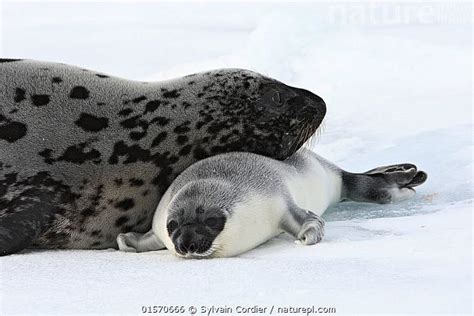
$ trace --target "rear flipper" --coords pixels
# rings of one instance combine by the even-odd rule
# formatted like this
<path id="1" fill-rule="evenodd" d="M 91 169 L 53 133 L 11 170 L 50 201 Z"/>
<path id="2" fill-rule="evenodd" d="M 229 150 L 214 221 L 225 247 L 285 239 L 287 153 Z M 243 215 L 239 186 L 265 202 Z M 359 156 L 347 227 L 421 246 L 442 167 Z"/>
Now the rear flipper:
<path id="1" fill-rule="evenodd" d="M 404 200 L 413 197 L 415 193 L 414 187 L 423 184 L 427 179 L 427 174 L 423 171 L 418 171 L 416 165 L 406 163 L 401 164 L 379 167 L 360 174 L 346 172 L 342 172 L 343 185 L 342 196 L 343 200 L 351 200 L 361 202 L 370 202 L 384 204 Z"/>
<path id="2" fill-rule="evenodd" d="M 323 219 L 317 215 L 310 211 L 293 206 L 289 211 L 289 214 L 283 219 L 280 225 L 282 230 L 297 238 L 302 244 L 307 245 L 312 245 L 317 243 L 321 241 L 324 235 L 324 227 L 325 223 Z"/>
<path id="3" fill-rule="evenodd" d="M 12 254 L 27 248 L 38 238 L 53 216 L 54 211 L 54 207 L 47 203 L 51 198 L 47 194 L 31 188 L 30 190 L 7 201 L 4 199 L 0 199 L 0 256 Z"/>
<path id="4" fill-rule="evenodd" d="M 118 235 L 117 240 L 118 246 L 120 251 L 129 252 L 144 252 L 151 251 L 160 250 L 165 248 L 165 246 L 155 234 L 151 230 L 145 234 L 136 233 L 132 232 L 126 233 L 122 233 Z"/>

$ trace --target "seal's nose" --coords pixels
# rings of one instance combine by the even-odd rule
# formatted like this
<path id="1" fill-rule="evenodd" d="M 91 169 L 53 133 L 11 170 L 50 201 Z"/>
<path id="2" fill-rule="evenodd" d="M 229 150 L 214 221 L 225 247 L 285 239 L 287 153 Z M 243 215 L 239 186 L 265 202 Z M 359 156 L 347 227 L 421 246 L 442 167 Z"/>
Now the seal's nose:
<path id="1" fill-rule="evenodd" d="M 307 90 L 299 88 L 291 87 L 296 96 L 288 100 L 288 104 L 293 108 L 298 109 L 297 113 L 301 116 L 311 120 L 316 128 L 320 125 L 326 114 L 326 104 L 322 98 L 315 94 Z"/>
<path id="2" fill-rule="evenodd" d="M 193 235 L 188 233 L 184 233 L 180 237 L 177 242 L 176 247 L 178 251 L 184 254 L 187 253 L 193 253 L 197 250 L 197 246 L 194 240 Z"/>
<path id="3" fill-rule="evenodd" d="M 320 115 L 324 116 L 326 113 L 326 104 L 322 98 L 315 94 L 307 90 L 298 88 L 292 88 L 297 91 L 298 95 L 299 95 L 305 98 L 306 103 L 317 108 L 318 112 L 320 112 Z"/>
<path id="4" fill-rule="evenodd" d="M 192 253 L 195 252 L 197 247 L 193 241 L 189 241 L 191 242 L 183 242 L 181 245 L 182 249 L 186 252 Z"/>

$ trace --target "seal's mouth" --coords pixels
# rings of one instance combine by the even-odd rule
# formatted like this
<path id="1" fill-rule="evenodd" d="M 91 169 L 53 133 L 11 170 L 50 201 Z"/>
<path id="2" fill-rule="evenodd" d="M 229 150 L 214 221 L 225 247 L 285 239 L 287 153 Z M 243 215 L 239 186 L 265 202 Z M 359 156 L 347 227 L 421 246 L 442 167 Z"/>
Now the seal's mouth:
<path id="1" fill-rule="evenodd" d="M 295 152 L 301 147 L 310 146 L 317 140 L 318 136 L 323 128 L 323 122 L 319 120 L 316 123 L 313 118 L 301 118 L 297 125 L 295 123 L 295 128 L 291 131 L 285 134 L 283 138 L 283 143 L 289 145 L 289 153 L 290 155 Z"/>
<path id="2" fill-rule="evenodd" d="M 209 259 L 213 258 L 217 255 L 218 251 L 217 252 L 217 247 L 213 246 L 212 245 L 209 249 L 204 252 L 200 253 L 196 252 L 189 253 L 191 252 L 184 252 L 175 247 L 175 253 L 178 257 L 186 259 Z"/>
<path id="3" fill-rule="evenodd" d="M 325 119 L 323 119 L 323 120 L 318 127 L 314 128 L 312 133 L 308 134 L 311 135 L 303 142 L 302 147 L 311 149 L 312 148 L 314 147 L 319 140 L 325 128 Z"/>

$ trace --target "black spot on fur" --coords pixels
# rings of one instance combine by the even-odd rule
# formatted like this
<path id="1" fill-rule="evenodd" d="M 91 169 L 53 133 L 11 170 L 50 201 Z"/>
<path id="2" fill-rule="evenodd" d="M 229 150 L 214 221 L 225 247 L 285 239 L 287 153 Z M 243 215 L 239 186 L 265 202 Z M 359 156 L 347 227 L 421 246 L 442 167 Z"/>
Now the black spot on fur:
<path id="1" fill-rule="evenodd" d="M 197 146 L 194 150 L 193 152 L 194 156 L 195 159 L 199 160 L 207 158 L 209 155 L 201 146 Z"/>
<path id="2" fill-rule="evenodd" d="M 87 217 L 91 216 L 95 214 L 95 210 L 92 208 L 87 208 L 83 210 L 82 209 L 81 214 L 82 216 Z"/>
<path id="3" fill-rule="evenodd" d="M 51 83 L 61 83 L 63 80 L 59 77 L 53 77 L 51 81 L 53 82 Z"/>
<path id="4" fill-rule="evenodd" d="M 124 224 L 129 221 L 129 217 L 127 216 L 122 216 L 118 218 L 115 222 L 115 226 L 118 227 L 122 226 Z"/>
<path id="5" fill-rule="evenodd" d="M 115 177 L 114 182 L 116 185 L 116 186 L 120 186 L 123 185 L 123 181 L 122 178 L 116 178 Z"/>
<path id="6" fill-rule="evenodd" d="M 102 74 L 95 74 L 97 77 L 102 78 L 109 78 L 109 76 Z"/>
<path id="7" fill-rule="evenodd" d="M 125 164 L 134 163 L 138 161 L 150 161 L 150 151 L 142 148 L 138 145 L 134 145 L 130 146 L 126 145 L 124 141 L 120 141 L 115 143 L 114 147 L 113 152 L 108 161 L 111 164 L 118 164 L 119 160 L 119 157 L 124 156 L 127 158 L 122 162 Z"/>
<path id="8" fill-rule="evenodd" d="M 12 143 L 22 138 L 26 135 L 27 131 L 27 127 L 25 124 L 11 120 L 2 115 L 0 115 L 0 139 L 6 140 L 8 142 Z"/>
<path id="9" fill-rule="evenodd" d="M 176 98 L 180 96 L 180 95 L 176 89 L 175 90 L 167 91 L 163 93 L 163 97 L 166 98 Z"/>
<path id="10" fill-rule="evenodd" d="M 195 126 L 197 130 L 198 129 L 200 129 L 207 123 L 203 121 L 198 121 Z"/>
<path id="11" fill-rule="evenodd" d="M 44 162 L 48 164 L 52 164 L 55 160 L 51 158 L 52 152 L 52 150 L 47 148 L 43 150 L 39 152 L 38 151 L 38 155 L 42 156 L 44 158 Z"/>
<path id="12" fill-rule="evenodd" d="M 169 185 L 170 183 L 169 176 L 171 175 L 172 171 L 172 169 L 170 168 L 163 168 L 156 177 L 152 180 L 152 184 L 157 186 L 164 192 Z"/>
<path id="13" fill-rule="evenodd" d="M 216 134 L 227 127 L 227 124 L 224 122 L 217 121 L 213 122 L 210 122 L 212 123 L 208 126 L 207 131 L 211 134 Z"/>
<path id="14" fill-rule="evenodd" d="M 189 154 L 192 148 L 192 145 L 189 145 L 189 144 L 185 146 L 180 149 L 178 153 L 181 156 L 185 156 Z"/>
<path id="15" fill-rule="evenodd" d="M 31 96 L 32 102 L 35 106 L 42 106 L 47 105 L 50 101 L 50 96 L 48 95 L 36 95 L 36 94 Z"/>
<path id="16" fill-rule="evenodd" d="M 105 185 L 101 184 L 96 187 L 94 195 L 90 197 L 90 199 L 92 203 L 92 205 L 96 207 L 99 206 L 100 202 L 100 201 L 102 198 L 102 197 L 104 186 Z"/>
<path id="17" fill-rule="evenodd" d="M 149 149 L 144 149 L 137 144 L 134 144 L 130 146 L 123 141 L 117 141 L 114 146 L 113 152 L 108 161 L 111 164 L 119 164 L 117 163 L 127 164 L 134 163 L 139 161 L 143 162 L 147 162 L 151 161 L 155 166 L 160 168 L 159 172 L 160 176 L 153 184 L 159 185 L 160 194 L 164 193 L 170 182 L 169 176 L 173 173 L 173 168 L 170 166 L 180 158 L 173 156 L 171 156 L 169 151 L 163 152 L 156 152 L 152 154 Z M 125 157 L 124 160 L 119 161 L 120 157 Z"/>
<path id="18" fill-rule="evenodd" d="M 14 62 L 21 61 L 23 60 L 21 59 L 12 59 L 4 58 L 0 58 L 0 63 Z"/>
<path id="19" fill-rule="evenodd" d="M 100 152 L 95 149 L 90 149 L 86 151 L 87 143 L 82 143 L 74 145 L 68 147 L 63 154 L 63 155 L 58 158 L 57 161 L 64 161 L 73 163 L 77 164 L 81 164 L 87 161 L 92 160 L 96 163 L 100 163 L 100 156 L 101 156 Z"/>
<path id="20" fill-rule="evenodd" d="M 98 106 L 102 106 L 106 104 L 107 103 L 102 102 L 98 102 L 97 104 Z"/>
<path id="21" fill-rule="evenodd" d="M 0 180 L 0 196 L 1 196 L 5 195 L 7 191 L 10 186 L 11 185 L 17 182 L 18 173 L 11 172 L 13 173 L 4 174 L 4 180 Z"/>
<path id="22" fill-rule="evenodd" d="M 25 95 L 26 91 L 25 90 L 20 88 L 16 88 L 15 91 L 15 95 L 14 100 L 17 104 L 18 103 L 26 99 Z"/>
<path id="23" fill-rule="evenodd" d="M 168 159 L 171 164 L 174 164 L 179 161 L 179 157 L 174 155 L 172 156 L 170 156 L 169 159 Z"/>
<path id="24" fill-rule="evenodd" d="M 188 121 L 185 122 L 179 125 L 174 128 L 174 132 L 178 134 L 182 134 L 187 132 L 191 130 L 188 125 L 191 123 Z"/>
<path id="25" fill-rule="evenodd" d="M 142 101 L 146 100 L 147 98 L 145 96 L 142 96 L 138 97 L 132 100 L 132 102 L 136 104 L 141 102 Z"/>
<path id="26" fill-rule="evenodd" d="M 139 187 L 143 185 L 144 185 L 145 182 L 141 179 L 136 178 L 133 178 L 129 179 L 130 186 L 133 187 Z"/>
<path id="27" fill-rule="evenodd" d="M 132 225 L 126 225 L 124 226 L 119 230 L 123 233 L 132 231 L 134 228 L 134 226 Z"/>
<path id="28" fill-rule="evenodd" d="M 119 116 L 125 117 L 129 115 L 133 112 L 133 109 L 129 108 L 125 108 L 127 109 L 122 110 L 119 112 L 118 113 Z"/>
<path id="29" fill-rule="evenodd" d="M 104 117 L 97 117 L 91 114 L 85 113 L 81 113 L 79 119 L 75 121 L 75 124 L 80 127 L 84 130 L 90 132 L 97 132 L 102 130 L 108 127 L 108 122 L 109 122 L 108 118 Z"/>
<path id="30" fill-rule="evenodd" d="M 179 135 L 176 139 L 176 142 L 181 145 L 185 144 L 188 140 L 189 138 L 187 136 L 183 135 Z"/>
<path id="31" fill-rule="evenodd" d="M 135 205 L 135 203 L 133 199 L 129 198 L 126 198 L 114 204 L 114 206 L 118 209 L 123 210 L 121 211 L 126 211 L 134 207 Z"/>
<path id="32" fill-rule="evenodd" d="M 157 100 L 153 100 L 153 101 L 148 102 L 145 107 L 145 111 L 144 114 L 153 112 L 160 106 L 161 102 L 162 101 Z"/>
<path id="33" fill-rule="evenodd" d="M 89 95 L 90 93 L 88 89 L 82 86 L 75 86 L 71 91 L 69 96 L 73 99 L 85 99 L 89 98 Z"/>
<path id="34" fill-rule="evenodd" d="M 133 141 L 137 141 L 141 139 L 146 136 L 146 131 L 138 132 L 137 132 L 133 131 L 135 132 L 130 132 L 129 135 L 130 139 L 135 140 Z"/>
<path id="35" fill-rule="evenodd" d="M 139 123 L 139 119 L 141 116 L 139 115 L 137 115 L 127 119 L 120 122 L 120 125 L 128 129 L 131 129 L 137 127 Z"/>
<path id="36" fill-rule="evenodd" d="M 152 148 L 157 146 L 166 139 L 167 135 L 167 132 L 163 132 L 165 131 L 161 132 L 153 139 L 151 146 Z"/>
<path id="37" fill-rule="evenodd" d="M 158 116 L 154 118 L 150 121 L 150 124 L 156 123 L 160 126 L 166 126 L 170 121 L 170 119 L 162 116 Z"/>

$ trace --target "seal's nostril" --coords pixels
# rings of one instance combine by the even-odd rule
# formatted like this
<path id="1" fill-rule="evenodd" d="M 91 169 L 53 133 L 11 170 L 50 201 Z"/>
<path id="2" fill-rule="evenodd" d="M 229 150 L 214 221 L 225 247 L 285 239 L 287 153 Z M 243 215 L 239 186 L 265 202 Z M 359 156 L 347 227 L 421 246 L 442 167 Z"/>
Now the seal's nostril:
<path id="1" fill-rule="evenodd" d="M 186 252 L 186 251 L 183 246 L 182 244 L 178 244 L 174 246 L 176 247 L 175 248 L 177 252 L 181 254 L 185 254 Z"/>
<path id="2" fill-rule="evenodd" d="M 196 247 L 195 243 L 191 243 L 188 248 L 189 252 L 191 252 L 191 253 L 196 251 Z"/>

